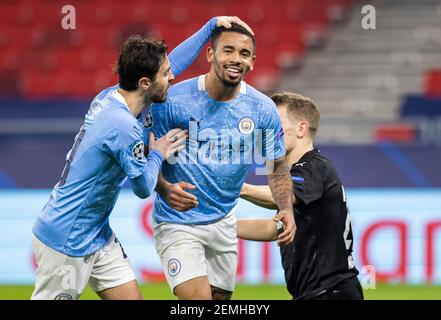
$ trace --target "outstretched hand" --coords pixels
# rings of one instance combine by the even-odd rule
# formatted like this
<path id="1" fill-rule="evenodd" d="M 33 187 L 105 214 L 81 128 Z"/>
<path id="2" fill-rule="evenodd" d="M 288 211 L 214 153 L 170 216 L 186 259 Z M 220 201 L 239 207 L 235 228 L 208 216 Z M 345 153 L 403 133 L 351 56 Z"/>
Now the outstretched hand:
<path id="1" fill-rule="evenodd" d="M 193 190 L 197 187 L 189 183 L 183 182 L 177 182 L 179 183 L 171 184 L 165 188 L 164 194 L 162 194 L 168 204 L 174 209 L 178 211 L 185 211 L 189 210 L 198 206 L 199 204 L 196 197 L 192 194 L 186 191 L 186 189 Z"/>
<path id="2" fill-rule="evenodd" d="M 234 23 L 239 24 L 249 31 L 253 36 L 254 34 L 254 33 L 252 29 L 244 22 L 238 17 L 236 16 L 221 16 L 217 17 L 217 26 L 220 27 L 231 28 L 233 22 Z"/>

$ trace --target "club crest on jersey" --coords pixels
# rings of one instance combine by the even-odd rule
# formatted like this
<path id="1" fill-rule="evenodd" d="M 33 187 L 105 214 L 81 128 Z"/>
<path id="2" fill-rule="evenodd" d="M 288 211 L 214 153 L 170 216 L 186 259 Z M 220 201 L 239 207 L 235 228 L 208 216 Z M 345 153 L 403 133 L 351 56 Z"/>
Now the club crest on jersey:
<path id="1" fill-rule="evenodd" d="M 143 159 L 144 149 L 144 144 L 142 141 L 139 141 L 133 146 L 132 150 L 132 154 L 135 159 L 139 161 L 140 161 Z"/>
<path id="2" fill-rule="evenodd" d="M 169 275 L 173 277 L 177 275 L 180 271 L 181 269 L 181 265 L 178 259 L 173 258 L 169 260 L 168 265 L 168 269 Z"/>
<path id="3" fill-rule="evenodd" d="M 149 112 L 148 113 L 144 119 L 143 124 L 144 127 L 147 128 L 151 128 L 153 125 L 153 117 L 151 111 Z"/>
<path id="4" fill-rule="evenodd" d="M 55 300 L 73 300 L 73 298 L 70 294 L 64 293 L 60 293 L 62 294 L 58 294 L 54 299 Z"/>
<path id="5" fill-rule="evenodd" d="M 249 134 L 253 132 L 255 126 L 254 122 L 251 118 L 247 117 L 243 117 L 239 122 L 239 131 L 244 134 Z"/>

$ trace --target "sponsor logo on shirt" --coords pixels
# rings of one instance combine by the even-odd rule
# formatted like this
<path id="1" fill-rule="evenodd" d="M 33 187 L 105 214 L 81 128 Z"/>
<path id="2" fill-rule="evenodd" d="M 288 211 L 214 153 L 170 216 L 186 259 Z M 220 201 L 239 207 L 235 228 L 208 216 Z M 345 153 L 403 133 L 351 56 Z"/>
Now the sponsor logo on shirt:
<path id="1" fill-rule="evenodd" d="M 304 183 L 304 181 L 305 181 L 303 177 L 297 176 L 293 176 L 292 178 L 295 183 L 299 183 L 300 184 Z"/>

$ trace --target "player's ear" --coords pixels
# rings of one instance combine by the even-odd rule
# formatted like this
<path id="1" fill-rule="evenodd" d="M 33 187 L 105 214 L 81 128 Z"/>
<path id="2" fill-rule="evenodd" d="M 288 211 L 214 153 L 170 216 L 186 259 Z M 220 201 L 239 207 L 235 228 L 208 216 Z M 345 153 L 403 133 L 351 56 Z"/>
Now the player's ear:
<path id="1" fill-rule="evenodd" d="M 307 133 L 309 129 L 309 123 L 307 122 L 300 122 L 299 125 L 297 134 L 299 138 L 303 138 Z"/>
<path id="2" fill-rule="evenodd" d="M 214 48 L 210 47 L 208 47 L 207 52 L 207 60 L 210 64 L 214 59 Z"/>
<path id="3" fill-rule="evenodd" d="M 151 83 L 151 80 L 147 77 L 143 77 L 139 79 L 138 83 L 138 87 L 143 89 L 146 90 L 150 87 Z"/>
<path id="4" fill-rule="evenodd" d="M 253 55 L 252 60 L 250 67 L 250 71 L 253 71 L 254 67 L 254 64 L 256 59 L 256 55 Z"/>

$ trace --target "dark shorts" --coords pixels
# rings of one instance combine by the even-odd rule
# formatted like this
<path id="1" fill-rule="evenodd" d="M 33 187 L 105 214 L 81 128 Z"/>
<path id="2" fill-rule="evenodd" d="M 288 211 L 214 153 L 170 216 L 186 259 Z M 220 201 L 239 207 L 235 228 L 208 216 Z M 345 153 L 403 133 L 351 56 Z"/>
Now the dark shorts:
<path id="1" fill-rule="evenodd" d="M 314 298 L 313 300 L 364 300 L 363 291 L 360 283 L 356 277 L 346 281 L 342 284 L 338 285 L 337 286 Z"/>

